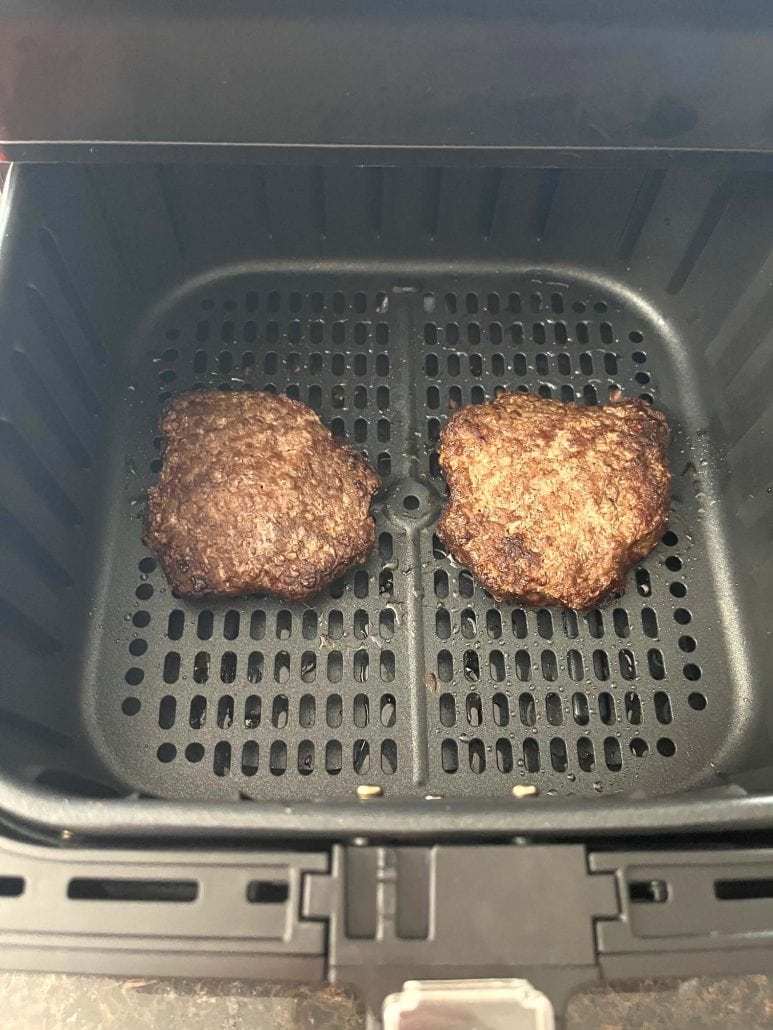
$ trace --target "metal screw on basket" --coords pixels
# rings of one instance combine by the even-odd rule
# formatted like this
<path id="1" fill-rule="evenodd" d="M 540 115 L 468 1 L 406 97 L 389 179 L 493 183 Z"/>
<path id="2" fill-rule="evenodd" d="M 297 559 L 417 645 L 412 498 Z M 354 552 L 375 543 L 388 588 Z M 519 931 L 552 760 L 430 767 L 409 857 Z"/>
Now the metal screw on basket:
<path id="1" fill-rule="evenodd" d="M 530 797 L 534 797 L 539 795 L 539 789 L 536 785 L 521 784 L 517 784 L 512 787 L 511 792 L 514 798 L 520 799 Z"/>
<path id="2" fill-rule="evenodd" d="M 356 794 L 359 800 L 366 800 L 383 796 L 383 791 L 382 787 L 375 785 L 358 785 L 356 789 Z"/>

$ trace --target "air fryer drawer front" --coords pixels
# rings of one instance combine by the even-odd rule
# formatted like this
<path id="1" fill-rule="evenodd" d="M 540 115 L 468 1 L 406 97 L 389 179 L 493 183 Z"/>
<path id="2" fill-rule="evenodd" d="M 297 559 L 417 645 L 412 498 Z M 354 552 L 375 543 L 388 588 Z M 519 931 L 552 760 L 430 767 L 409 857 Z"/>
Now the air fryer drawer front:
<path id="1" fill-rule="evenodd" d="M 769 971 L 773 955 L 769 942 L 773 921 L 773 860 L 768 850 L 696 850 L 676 852 L 594 852 L 577 845 L 372 846 L 365 843 L 331 850 L 203 852 L 190 849 L 106 852 L 87 848 L 46 849 L 4 840 L 0 845 L 0 968 L 133 975 L 221 976 L 324 981 L 356 986 L 372 1015 L 378 1013 L 385 995 L 399 991 L 405 981 L 467 980 L 485 990 L 486 981 L 525 978 L 562 1010 L 572 990 L 593 979 Z"/>

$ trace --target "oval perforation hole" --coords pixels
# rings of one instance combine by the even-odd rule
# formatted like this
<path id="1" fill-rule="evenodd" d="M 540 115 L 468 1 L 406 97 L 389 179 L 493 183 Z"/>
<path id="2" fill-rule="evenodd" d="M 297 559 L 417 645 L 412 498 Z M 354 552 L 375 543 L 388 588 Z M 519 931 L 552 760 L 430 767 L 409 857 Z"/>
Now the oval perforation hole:
<path id="1" fill-rule="evenodd" d="M 271 745 L 269 757 L 269 768 L 272 775 L 277 776 L 283 776 L 287 769 L 287 745 L 282 741 L 274 741 Z"/>
<path id="2" fill-rule="evenodd" d="M 332 651 L 328 654 L 327 663 L 327 677 L 329 682 L 333 683 L 337 683 L 341 681 L 343 674 L 343 657 L 341 651 Z"/>
<path id="3" fill-rule="evenodd" d="M 641 611 L 642 626 L 644 634 L 651 639 L 658 639 L 659 635 L 659 628 L 656 614 L 653 609 L 646 607 Z"/>
<path id="4" fill-rule="evenodd" d="M 616 635 L 621 638 L 628 638 L 630 634 L 630 630 L 628 614 L 624 609 L 616 608 L 613 612 L 613 624 Z"/>
<path id="5" fill-rule="evenodd" d="M 605 651 L 596 648 L 593 653 L 593 666 L 594 674 L 599 681 L 607 681 L 610 676 L 610 670 L 608 657 Z"/>
<path id="6" fill-rule="evenodd" d="M 213 770 L 215 775 L 219 777 L 227 776 L 230 772 L 231 762 L 231 746 L 229 742 L 225 741 L 220 741 L 215 746 L 213 754 Z"/>
<path id="7" fill-rule="evenodd" d="M 614 737 L 606 737 L 604 743 L 604 752 L 606 767 L 612 772 L 619 772 L 622 768 L 622 754 L 619 741 Z"/>
<path id="8" fill-rule="evenodd" d="M 234 711 L 234 700 L 232 696 L 228 695 L 224 695 L 219 699 L 217 713 L 217 726 L 222 729 L 229 729 L 233 725 Z"/>
<path id="9" fill-rule="evenodd" d="M 310 694 L 303 694 L 299 703 L 299 725 L 303 728 L 310 728 L 315 725 L 316 703 L 314 696 Z"/>
<path id="10" fill-rule="evenodd" d="M 442 768 L 445 773 L 452 774 L 457 772 L 459 766 L 457 741 L 447 738 L 441 743 L 441 762 Z"/>
<path id="11" fill-rule="evenodd" d="M 465 650 L 463 658 L 463 668 L 465 679 L 472 682 L 476 682 L 480 680 L 480 665 L 478 651 L 470 650 Z"/>
<path id="12" fill-rule="evenodd" d="M 446 727 L 453 727 L 456 723 L 456 704 L 454 696 L 450 693 L 442 693 L 439 699 L 439 718 L 442 725 Z"/>
<path id="13" fill-rule="evenodd" d="M 191 698 L 191 706 L 188 719 L 190 725 L 192 729 L 200 729 L 206 724 L 207 710 L 207 699 L 201 694 L 196 694 L 196 696 Z"/>
<path id="14" fill-rule="evenodd" d="M 648 650 L 647 655 L 649 672 L 652 678 L 658 681 L 664 679 L 666 671 L 662 653 L 659 649 L 653 648 Z"/>
<path id="15" fill-rule="evenodd" d="M 197 637 L 201 640 L 209 640 L 212 636 L 214 624 L 214 616 L 212 611 L 208 610 L 204 610 L 199 613 L 197 621 Z"/>
<path id="16" fill-rule="evenodd" d="M 185 612 L 179 609 L 174 609 L 170 614 L 168 618 L 167 635 L 170 640 L 176 641 L 181 639 L 184 630 L 185 616 Z"/>
<path id="17" fill-rule="evenodd" d="M 492 699 L 492 712 L 495 724 L 499 727 L 507 727 L 510 721 L 509 702 L 507 696 L 502 693 L 495 693 Z"/>
<path id="18" fill-rule="evenodd" d="M 619 655 L 619 665 L 622 678 L 626 680 L 632 680 L 636 678 L 636 666 L 634 654 L 630 649 L 625 648 L 620 650 Z"/>
<path id="19" fill-rule="evenodd" d="M 502 622 L 500 612 L 496 609 L 488 609 L 486 616 L 486 630 L 489 637 L 494 640 L 499 640 L 502 636 Z"/>
<path id="20" fill-rule="evenodd" d="M 576 612 L 569 609 L 562 609 L 562 624 L 564 633 L 568 639 L 576 639 L 579 634 L 579 625 Z"/>
<path id="21" fill-rule="evenodd" d="M 207 682 L 209 678 L 210 664 L 210 656 L 208 652 L 201 651 L 196 654 L 194 660 L 193 675 L 193 679 L 196 684 L 203 684 Z"/>
<path id="22" fill-rule="evenodd" d="M 472 575 L 466 570 L 460 570 L 458 577 L 458 587 L 460 596 L 467 598 L 471 597 L 474 592 L 474 581 Z"/>
<path id="23" fill-rule="evenodd" d="M 292 630 L 292 615 L 290 611 L 283 609 L 278 612 L 276 620 L 276 635 L 278 640 L 286 640 L 290 638 Z"/>
<path id="24" fill-rule="evenodd" d="M 340 610 L 334 609 L 328 614 L 328 629 L 327 636 L 334 641 L 342 638 L 344 625 L 343 614 Z"/>
<path id="25" fill-rule="evenodd" d="M 515 652 L 514 661 L 516 675 L 518 679 L 525 682 L 530 680 L 531 676 L 531 661 L 528 651 L 521 649 Z"/>
<path id="26" fill-rule="evenodd" d="M 474 727 L 478 727 L 482 724 L 483 718 L 483 708 L 481 698 L 477 692 L 472 692 L 467 695 L 466 702 L 466 712 L 468 724 Z"/>
<path id="27" fill-rule="evenodd" d="M 539 635 L 545 639 L 552 639 L 553 635 L 553 621 L 550 611 L 546 609 L 539 609 L 537 613 L 537 627 Z"/>
<path id="28" fill-rule="evenodd" d="M 470 771 L 474 774 L 481 774 L 485 771 L 486 765 L 486 753 L 483 741 L 478 738 L 474 738 L 468 742 L 468 758 Z"/>
<path id="29" fill-rule="evenodd" d="M 255 775 L 259 769 L 259 746 L 257 742 L 253 740 L 245 741 L 242 747 L 241 764 L 241 771 L 244 776 L 250 777 Z"/>
<path id="30" fill-rule="evenodd" d="M 593 609 L 585 613 L 585 617 L 589 632 L 591 636 L 596 639 L 602 638 L 604 634 L 603 617 L 601 611 L 597 609 Z"/>
<path id="31" fill-rule="evenodd" d="M 527 738 L 523 743 L 523 756 L 524 766 L 527 772 L 532 773 L 536 773 L 540 771 L 541 764 L 540 761 L 540 751 L 538 741 L 533 738 Z"/>
<path id="32" fill-rule="evenodd" d="M 282 729 L 286 727 L 288 723 L 289 709 L 289 701 L 287 696 L 283 695 L 278 695 L 273 699 L 271 720 L 272 724 L 275 728 Z"/>
<path id="33" fill-rule="evenodd" d="M 578 739 L 577 744 L 577 751 L 578 763 L 581 770 L 585 772 L 590 772 L 594 770 L 595 766 L 595 754 L 593 745 L 591 741 L 588 737 L 583 736 Z"/>
<path id="34" fill-rule="evenodd" d="M 381 770 L 386 775 L 394 775 L 397 771 L 397 747 L 396 742 L 392 739 L 387 738 L 382 741 L 381 746 Z"/>
<path id="35" fill-rule="evenodd" d="M 624 704 L 627 721 L 632 725 L 640 725 L 642 720 L 642 710 L 641 703 L 638 693 L 631 691 L 627 691 L 624 697 Z"/>
<path id="36" fill-rule="evenodd" d="M 441 682 L 451 682 L 453 678 L 453 658 L 450 651 L 444 649 L 438 652 L 437 659 L 437 669 L 438 677 Z"/>
<path id="37" fill-rule="evenodd" d="M 584 677 L 584 665 L 581 653 L 577 649 L 572 649 L 567 652 L 567 671 L 571 679 L 576 682 L 581 682 Z"/>
<path id="38" fill-rule="evenodd" d="M 380 703 L 380 714 L 381 724 L 385 727 L 390 728 L 396 724 L 396 700 L 393 694 L 388 693 L 382 695 Z"/>
<path id="39" fill-rule="evenodd" d="M 363 739 L 359 739 L 354 742 L 353 749 L 353 757 L 352 759 L 354 772 L 359 775 L 366 774 L 370 768 L 370 746 L 368 741 Z"/>
<path id="40" fill-rule="evenodd" d="M 394 637 L 395 629 L 395 612 L 391 609 L 384 609 L 379 614 L 379 635 L 384 640 L 390 640 Z"/>
<path id="41" fill-rule="evenodd" d="M 235 610 L 229 610 L 224 617 L 224 635 L 225 639 L 231 641 L 236 639 L 239 635 L 240 619 L 240 613 Z"/>
<path id="42" fill-rule="evenodd" d="M 652 592 L 651 578 L 649 572 L 643 568 L 637 568 L 635 572 L 635 580 L 638 593 L 642 596 L 647 597 L 651 596 Z"/>
<path id="43" fill-rule="evenodd" d="M 159 711 L 158 724 L 161 729 L 167 730 L 173 727 L 175 722 L 177 702 L 175 697 L 170 695 L 165 695 L 161 700 L 159 704 Z"/>
<path id="44" fill-rule="evenodd" d="M 369 653 L 365 650 L 360 650 L 354 653 L 353 664 L 353 674 L 355 682 L 360 683 L 364 683 L 368 680 L 369 662 Z"/>
<path id="45" fill-rule="evenodd" d="M 382 650 L 379 657 L 379 671 L 380 677 L 383 682 L 392 682 L 395 677 L 395 672 L 396 666 L 394 653 L 390 650 Z"/>
<path id="46" fill-rule="evenodd" d="M 434 574 L 434 592 L 436 597 L 442 600 L 447 599 L 449 592 L 449 585 L 448 576 L 445 570 L 436 570 Z"/>
<path id="47" fill-rule="evenodd" d="M 343 700 L 341 694 L 336 693 L 329 695 L 326 704 L 326 722 L 328 727 L 335 729 L 339 728 L 342 724 L 343 718 Z"/>
<path id="48" fill-rule="evenodd" d="M 495 746 L 497 770 L 504 774 L 509 774 L 513 771 L 514 765 L 512 744 L 507 738 L 498 738 Z"/>
<path id="49" fill-rule="evenodd" d="M 519 714 L 522 724 L 525 726 L 531 727 L 536 725 L 536 707 L 534 697 L 531 693 L 525 692 L 519 696 Z"/>
<path id="50" fill-rule="evenodd" d="M 354 697 L 353 704 L 353 719 L 354 725 L 358 728 L 366 728 L 369 722 L 369 700 L 366 694 L 360 693 Z"/>
<path id="51" fill-rule="evenodd" d="M 252 651 L 248 657 L 247 676 L 248 682 L 254 684 L 262 681 L 264 673 L 264 657 L 262 653 L 257 651 Z"/>
<path id="52" fill-rule="evenodd" d="M 325 771 L 330 775 L 337 775 L 342 771 L 343 765 L 343 751 L 341 743 L 335 739 L 327 742 L 325 750 Z"/>
<path id="53" fill-rule="evenodd" d="M 165 656 L 163 670 L 163 679 L 165 683 L 170 684 L 177 682 L 180 673 L 181 661 L 181 655 L 177 652 L 170 652 Z"/>
<path id="54" fill-rule="evenodd" d="M 312 651 L 304 651 L 301 657 L 301 679 L 303 683 L 312 683 L 316 678 L 317 659 L 316 652 Z"/>
<path id="55" fill-rule="evenodd" d="M 498 650 L 492 650 L 489 655 L 489 674 L 492 681 L 497 682 L 504 682 L 506 675 L 506 671 L 504 655 Z"/>
<path id="56" fill-rule="evenodd" d="M 654 708 L 657 720 L 663 725 L 667 725 L 672 722 L 673 716 L 670 698 L 666 692 L 662 691 L 655 691 L 653 698 Z"/>
<path id="57" fill-rule="evenodd" d="M 587 696 L 581 692 L 575 692 L 572 696 L 572 713 L 574 721 L 577 725 L 584 726 L 588 724 L 590 716 Z"/>
<path id="58" fill-rule="evenodd" d="M 309 740 L 303 740 L 298 744 L 297 769 L 300 775 L 305 776 L 309 775 L 314 772 L 315 756 L 315 751 L 314 744 Z"/>
<path id="59" fill-rule="evenodd" d="M 525 639 L 528 635 L 528 625 L 525 612 L 521 609 L 514 609 L 511 616 L 511 620 L 513 635 L 518 639 Z"/>
<path id="60" fill-rule="evenodd" d="M 436 624 L 436 634 L 439 639 L 446 640 L 451 636 L 451 621 L 450 614 L 447 609 L 443 608 L 437 609 L 435 618 Z"/>
<path id="61" fill-rule="evenodd" d="M 244 710 L 244 726 L 248 729 L 255 729 L 260 725 L 261 721 L 262 708 L 261 699 L 258 695 L 250 695 L 245 699 Z"/>
<path id="62" fill-rule="evenodd" d="M 235 653 L 230 651 L 223 654 L 221 660 L 220 677 L 222 682 L 226 684 L 232 683 L 236 680 L 237 664 L 237 657 Z"/>
<path id="63" fill-rule="evenodd" d="M 379 595 L 383 598 L 392 598 L 394 591 L 394 581 L 392 569 L 384 568 L 379 574 Z"/>
<path id="64" fill-rule="evenodd" d="M 477 632 L 477 619 L 475 611 L 471 608 L 467 608 L 462 611 L 460 618 L 460 625 L 462 636 L 466 639 L 471 639 L 475 637 Z"/>
<path id="65" fill-rule="evenodd" d="M 558 675 L 558 667 L 555 653 L 550 650 L 544 650 L 541 655 L 541 670 L 544 679 L 550 682 L 555 681 Z"/>
<path id="66" fill-rule="evenodd" d="M 616 722 L 616 712 L 615 701 L 613 695 L 606 691 L 601 691 L 598 697 L 598 707 L 599 717 L 602 723 L 607 726 L 612 725 Z"/>
<path id="67" fill-rule="evenodd" d="M 551 692 L 546 695 L 545 700 L 546 717 L 549 724 L 553 726 L 560 726 L 563 722 L 563 707 L 561 698 L 556 692 Z"/>

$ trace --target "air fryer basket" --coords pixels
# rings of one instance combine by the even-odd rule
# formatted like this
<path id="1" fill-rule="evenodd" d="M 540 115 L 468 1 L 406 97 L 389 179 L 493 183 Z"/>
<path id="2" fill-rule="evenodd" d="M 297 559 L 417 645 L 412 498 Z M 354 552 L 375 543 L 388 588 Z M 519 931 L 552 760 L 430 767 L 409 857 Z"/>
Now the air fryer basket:
<path id="1" fill-rule="evenodd" d="M 351 800 L 359 784 L 381 786 L 387 799 L 509 799 L 513 785 L 535 784 L 545 805 L 626 795 L 633 801 L 735 781 L 769 790 L 766 772 L 771 483 L 768 442 L 773 415 L 763 377 L 771 369 L 769 243 L 773 221 L 773 178 L 767 174 L 567 170 L 32 166 L 16 171 L 7 201 L 0 285 L 0 470 L 3 508 L 1 757 L 6 783 L 52 787 L 74 795 L 260 801 Z M 601 404 L 613 387 L 654 401 L 672 424 L 673 502 L 669 528 L 655 552 L 630 577 L 624 595 L 587 614 L 498 605 L 441 549 L 432 529 L 445 497 L 433 447 L 449 412 L 506 388 Z M 176 599 L 140 540 L 145 494 L 160 468 L 158 421 L 164 402 L 177 391 L 202 388 L 280 390 L 311 405 L 333 431 L 365 452 L 384 478 L 375 507 L 379 545 L 370 562 L 306 605 L 253 596 L 223 603 Z"/>

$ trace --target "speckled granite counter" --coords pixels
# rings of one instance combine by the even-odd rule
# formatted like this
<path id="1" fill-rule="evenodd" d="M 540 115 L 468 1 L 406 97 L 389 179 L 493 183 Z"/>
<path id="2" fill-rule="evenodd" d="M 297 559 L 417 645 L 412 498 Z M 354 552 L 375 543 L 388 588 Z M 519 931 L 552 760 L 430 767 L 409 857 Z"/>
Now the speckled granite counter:
<path id="1" fill-rule="evenodd" d="M 356 1030 L 363 1026 L 362 1011 L 351 994 L 337 988 L 287 984 L 222 981 L 162 980 L 10 973 L 0 975 L 0 1027 L 5 1030 L 169 1030 L 176 1027 L 194 1030 Z M 723 979 L 705 978 L 676 982 L 644 982 L 616 988 L 594 988 L 573 997 L 568 1010 L 567 1030 L 677 1030 L 706 1027 L 727 1030 L 760 1030 L 773 1027 L 773 985 L 764 975 Z"/>

